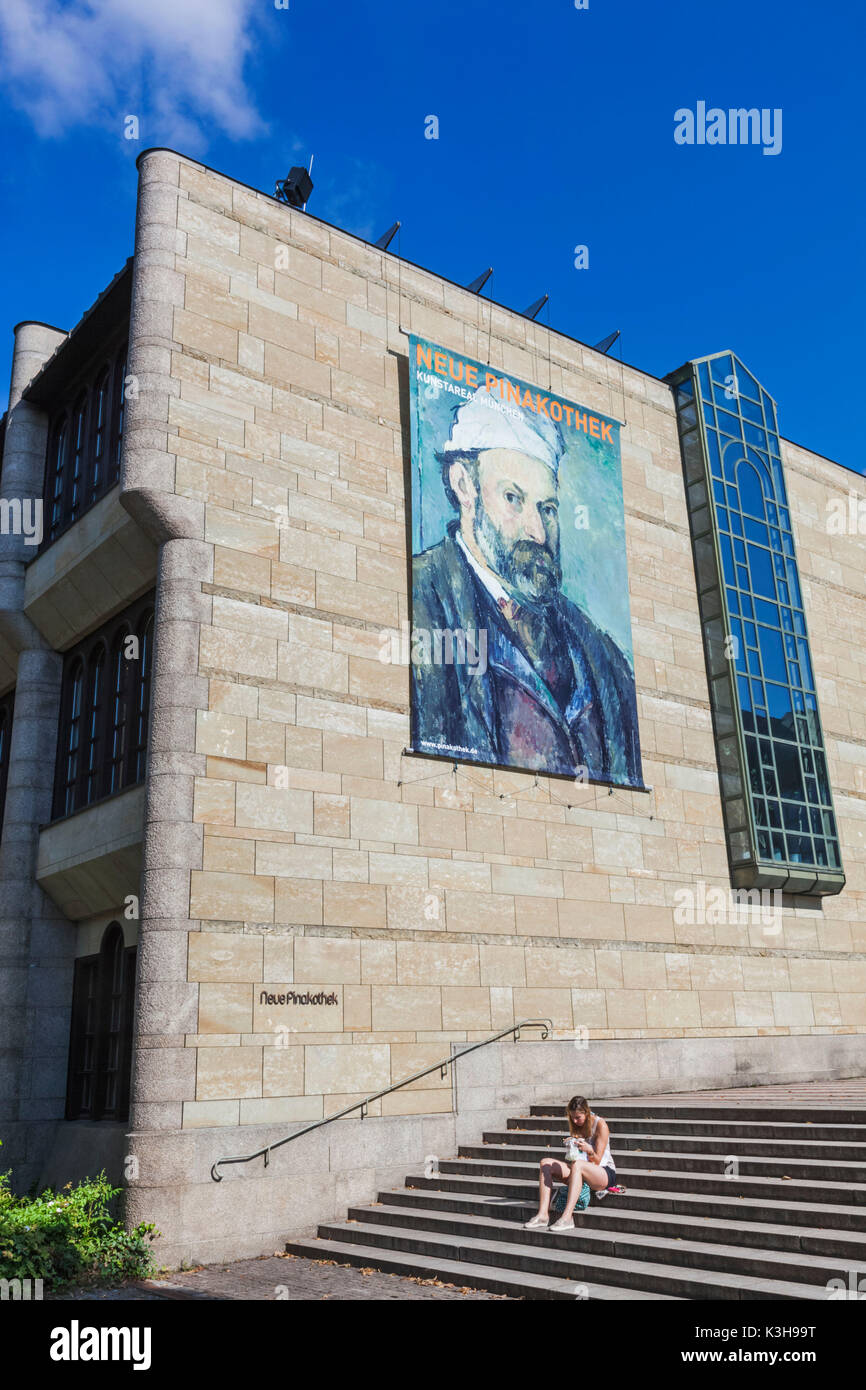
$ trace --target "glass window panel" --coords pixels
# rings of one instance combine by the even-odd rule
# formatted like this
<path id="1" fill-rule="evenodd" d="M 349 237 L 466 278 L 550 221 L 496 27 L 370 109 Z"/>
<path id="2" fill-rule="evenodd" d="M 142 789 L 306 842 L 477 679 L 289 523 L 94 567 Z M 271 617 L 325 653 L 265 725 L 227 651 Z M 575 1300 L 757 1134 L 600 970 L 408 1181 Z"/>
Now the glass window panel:
<path id="1" fill-rule="evenodd" d="M 786 830 L 802 833 L 808 833 L 810 829 L 809 812 L 805 805 L 796 805 L 789 803 L 783 803 L 783 822 Z"/>
<path id="2" fill-rule="evenodd" d="M 730 436 L 738 440 L 741 436 L 741 428 L 739 418 L 726 410 L 719 409 L 717 412 L 717 421 L 720 432 L 724 435 Z"/>
<path id="3" fill-rule="evenodd" d="M 737 480 L 739 488 L 742 510 L 761 520 L 765 519 L 764 502 L 764 490 L 761 477 L 757 469 L 749 461 L 741 460 L 737 468 Z"/>
<path id="4" fill-rule="evenodd" d="M 695 541 L 694 548 L 696 568 L 699 588 L 703 590 L 716 586 L 718 582 L 716 570 L 715 556 L 712 539 L 709 535 Z"/>
<path id="5" fill-rule="evenodd" d="M 770 542 L 768 529 L 766 525 L 747 516 L 744 521 L 744 529 L 745 535 L 748 539 L 765 546 L 769 546 Z"/>
<path id="6" fill-rule="evenodd" d="M 805 794 L 798 751 L 795 745 L 776 741 L 775 746 L 777 775 L 780 795 L 784 798 L 799 800 L 805 800 Z"/>
<path id="7" fill-rule="evenodd" d="M 807 645 L 805 641 L 801 639 L 798 642 L 798 649 L 799 661 L 803 678 L 803 687 L 809 689 L 814 689 L 814 681 L 809 653 Z"/>
<path id="8" fill-rule="evenodd" d="M 730 354 L 723 354 L 710 359 L 709 365 L 711 377 L 714 383 L 724 385 L 736 376 L 733 358 Z"/>
<path id="9" fill-rule="evenodd" d="M 768 706 L 772 735 L 777 738 L 794 739 L 794 718 L 792 709 L 790 692 L 788 688 L 777 684 L 767 684 L 767 692 Z"/>
<path id="10" fill-rule="evenodd" d="M 824 755 L 820 750 L 816 750 L 814 755 L 819 789 L 822 803 L 829 806 L 831 799 Z"/>
<path id="11" fill-rule="evenodd" d="M 769 552 L 749 542 L 747 546 L 749 561 L 749 569 L 751 577 L 751 587 L 753 591 L 766 597 L 776 599 L 775 583 L 770 556 Z"/>
<path id="12" fill-rule="evenodd" d="M 738 676 L 737 681 L 739 693 L 741 710 L 744 727 L 750 731 L 754 732 L 754 719 L 752 711 L 751 699 L 749 683 L 745 676 Z"/>
<path id="13" fill-rule="evenodd" d="M 769 680 L 781 682 L 786 680 L 786 664 L 781 634 L 777 629 L 760 626 L 758 630 L 764 677 Z"/>
<path id="14" fill-rule="evenodd" d="M 748 822 L 745 803 L 742 797 L 732 797 L 725 802 L 725 811 L 727 826 L 732 830 L 747 826 Z"/>
<path id="15" fill-rule="evenodd" d="M 758 620 L 762 623 L 769 626 L 775 627 L 779 627 L 779 608 L 774 604 L 770 604 L 763 600 L 756 600 L 755 609 Z"/>
<path id="16" fill-rule="evenodd" d="M 757 739 L 748 735 L 745 740 L 750 784 L 752 793 L 759 796 L 763 795 L 763 785 Z"/>
<path id="17" fill-rule="evenodd" d="M 699 364 L 698 371 L 701 393 L 706 398 L 711 397 L 711 386 L 708 365 L 705 361 L 704 363 Z"/>
<path id="18" fill-rule="evenodd" d="M 767 435 L 763 429 L 745 420 L 743 423 L 743 430 L 746 441 L 766 453 L 768 449 Z"/>
<path id="19" fill-rule="evenodd" d="M 795 835 L 787 835 L 789 861 L 795 863 L 814 863 L 814 858 L 812 851 L 811 839 L 807 836 Z"/>
<path id="20" fill-rule="evenodd" d="M 747 420 L 763 429 L 764 423 L 764 417 L 760 406 L 757 400 L 753 401 L 746 396 L 741 394 L 739 401 L 740 414 Z"/>
<path id="21" fill-rule="evenodd" d="M 709 432 L 707 439 L 708 450 L 712 475 L 721 479 L 722 473 L 721 458 L 718 441 L 716 436 L 713 432 Z"/>
<path id="22" fill-rule="evenodd" d="M 708 499 L 707 494 L 707 490 L 705 482 L 702 477 L 699 481 L 692 483 L 688 490 L 690 507 L 695 508 L 706 505 Z"/>
<path id="23" fill-rule="evenodd" d="M 726 582 L 733 585 L 735 581 L 733 559 L 730 539 L 724 534 L 720 536 L 720 546 L 722 558 L 723 570 Z M 701 587 L 705 587 L 702 580 L 700 580 Z"/>

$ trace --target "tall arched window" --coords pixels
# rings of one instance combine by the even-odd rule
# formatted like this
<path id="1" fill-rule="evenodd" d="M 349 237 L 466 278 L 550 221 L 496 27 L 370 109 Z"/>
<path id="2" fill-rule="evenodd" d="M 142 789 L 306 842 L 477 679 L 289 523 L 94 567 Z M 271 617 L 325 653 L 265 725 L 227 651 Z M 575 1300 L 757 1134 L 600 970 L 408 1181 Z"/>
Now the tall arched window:
<path id="1" fill-rule="evenodd" d="M 125 384 L 127 365 L 127 348 L 125 344 L 117 358 L 113 388 L 111 462 L 109 472 L 108 485 L 111 486 L 119 480 L 120 472 L 121 449 L 124 430 L 126 404 L 125 399 Z"/>
<path id="2" fill-rule="evenodd" d="M 102 356 L 89 379 L 83 383 L 79 377 L 69 396 L 55 415 L 49 435 L 43 498 L 47 523 L 43 545 L 48 546 L 118 482 L 121 449 L 125 420 L 125 387 L 127 346 L 125 342 L 107 360 Z"/>
<path id="3" fill-rule="evenodd" d="M 64 495 L 66 462 L 68 439 L 68 424 L 64 417 L 56 426 L 51 440 L 49 458 L 49 473 L 46 491 L 46 503 L 49 514 L 48 539 L 53 540 L 62 528 L 64 517 Z"/>
<path id="4" fill-rule="evenodd" d="M 145 779 L 153 644 L 154 600 L 150 592 L 65 654 L 61 693 L 61 707 L 53 816 L 57 819 Z"/>
<path id="5" fill-rule="evenodd" d="M 99 642 L 92 651 L 89 659 L 86 716 L 86 726 L 84 732 L 84 743 L 83 804 L 89 804 L 102 796 L 105 763 L 105 727 L 107 716 L 106 691 L 106 650 L 104 642 Z"/>
<path id="6" fill-rule="evenodd" d="M 76 656 L 64 671 L 61 705 L 61 716 L 54 804 L 54 817 L 68 815 L 78 808 L 79 800 L 81 729 L 85 682 L 85 669 L 83 660 Z"/>
<path id="7" fill-rule="evenodd" d="M 66 512 L 70 520 L 76 520 L 81 510 L 85 478 L 87 442 L 87 397 L 85 393 L 78 399 L 73 410 L 71 432 L 71 451 Z"/>
<path id="8" fill-rule="evenodd" d="M 0 698 L 0 831 L 4 820 L 6 792 L 9 766 L 9 757 L 14 709 L 15 692 L 13 690 Z"/>
<path id="9" fill-rule="evenodd" d="M 121 790 L 125 784 L 129 728 L 129 687 L 131 676 L 125 646 L 129 631 L 125 623 L 116 634 L 112 648 L 110 670 L 110 711 L 107 753 L 108 762 L 107 781 L 107 795 Z"/>
<path id="10" fill-rule="evenodd" d="M 92 404 L 93 420 L 88 486 L 88 501 L 92 502 L 99 496 L 103 488 L 108 455 L 109 401 L 110 375 L 107 366 L 99 376 L 94 391 Z"/>
<path id="11" fill-rule="evenodd" d="M 112 922 L 105 930 L 98 954 L 77 959 L 75 965 L 67 1090 L 66 1119 L 123 1120 L 128 1117 L 136 948 L 124 946 L 123 932 L 118 922 Z"/>

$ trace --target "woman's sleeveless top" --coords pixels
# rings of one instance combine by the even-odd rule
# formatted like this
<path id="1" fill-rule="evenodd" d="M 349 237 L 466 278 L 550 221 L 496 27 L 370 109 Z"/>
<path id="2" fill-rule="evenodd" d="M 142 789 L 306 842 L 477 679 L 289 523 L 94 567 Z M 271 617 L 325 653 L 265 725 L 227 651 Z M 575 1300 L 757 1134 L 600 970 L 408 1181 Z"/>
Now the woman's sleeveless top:
<path id="1" fill-rule="evenodd" d="M 612 1167 L 615 1171 L 615 1164 L 611 1154 L 609 1138 L 600 1161 L 600 1166 L 605 1167 Z M 594 1145 L 595 1137 L 599 1119 L 600 1117 L 596 1116 L 596 1120 L 589 1138 L 589 1142 Z"/>

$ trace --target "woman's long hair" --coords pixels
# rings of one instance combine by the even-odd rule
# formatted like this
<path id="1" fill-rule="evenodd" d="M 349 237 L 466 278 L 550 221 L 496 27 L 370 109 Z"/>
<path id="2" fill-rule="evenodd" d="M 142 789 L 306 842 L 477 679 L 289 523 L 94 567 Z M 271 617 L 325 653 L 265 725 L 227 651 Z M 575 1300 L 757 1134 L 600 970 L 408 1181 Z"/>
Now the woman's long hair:
<path id="1" fill-rule="evenodd" d="M 591 1132 L 594 1118 L 586 1097 L 575 1096 L 568 1103 L 566 1110 L 570 1134 L 575 1137 L 587 1140 Z M 576 1111 L 583 1111 L 585 1115 L 585 1121 L 579 1129 L 574 1120 L 573 1116 Z"/>

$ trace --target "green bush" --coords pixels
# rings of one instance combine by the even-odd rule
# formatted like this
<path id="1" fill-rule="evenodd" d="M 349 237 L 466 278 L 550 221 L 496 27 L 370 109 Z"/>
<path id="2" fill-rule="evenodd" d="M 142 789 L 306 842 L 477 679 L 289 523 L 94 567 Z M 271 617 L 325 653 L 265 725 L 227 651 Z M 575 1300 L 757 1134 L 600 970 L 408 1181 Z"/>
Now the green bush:
<path id="1" fill-rule="evenodd" d="M 146 1277 L 155 1270 L 150 1244 L 159 1233 L 152 1223 L 141 1223 L 129 1232 L 112 1213 L 111 1205 L 122 1189 L 112 1187 L 104 1171 L 97 1176 L 55 1192 L 48 1188 L 37 1196 L 15 1196 L 10 1189 L 10 1173 L 0 1173 L 0 1279 L 43 1278 L 45 1289 L 57 1289 L 71 1283 L 109 1285 L 126 1279 Z"/>

